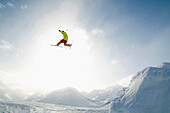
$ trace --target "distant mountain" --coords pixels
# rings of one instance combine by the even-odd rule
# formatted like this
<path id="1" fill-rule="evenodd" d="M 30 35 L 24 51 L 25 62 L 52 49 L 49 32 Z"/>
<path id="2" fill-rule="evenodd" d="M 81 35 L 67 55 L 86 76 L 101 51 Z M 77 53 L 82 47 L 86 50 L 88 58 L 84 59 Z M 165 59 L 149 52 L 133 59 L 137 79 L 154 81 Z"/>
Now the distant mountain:
<path id="1" fill-rule="evenodd" d="M 117 97 L 118 92 L 122 90 L 123 88 L 124 87 L 118 84 L 114 84 L 114 85 L 105 89 L 101 90 L 94 90 L 87 95 L 88 94 L 86 94 L 88 97 L 89 98 L 96 102 L 100 102 L 104 104 L 105 103 L 112 100 Z"/>
<path id="2" fill-rule="evenodd" d="M 137 75 L 133 77 L 129 86 L 129 87 L 121 91 L 119 97 L 113 100 L 110 106 L 110 113 L 170 113 L 170 63 L 167 62 L 162 64 L 158 67 L 150 67 L 146 68 L 142 71 L 137 73 Z"/>
<path id="3" fill-rule="evenodd" d="M 36 93 L 26 99 L 26 101 L 30 101 L 39 102 L 48 103 L 57 104 L 73 106 L 86 107 L 99 106 L 104 104 L 112 100 L 117 97 L 118 92 L 123 88 L 123 86 L 116 84 L 112 86 L 102 90 L 95 90 L 89 93 L 85 92 L 80 93 L 80 92 L 75 89 L 70 87 L 69 88 L 59 89 L 61 90 L 52 91 L 51 93 L 44 95 L 41 93 Z"/>
<path id="4" fill-rule="evenodd" d="M 7 100 L 13 100 L 4 90 L 3 88 L 0 88 L 0 101 Z"/>
<path id="5" fill-rule="evenodd" d="M 37 102 L 44 98 L 46 95 L 41 93 L 34 93 L 34 94 L 30 96 L 26 99 L 24 100 L 29 101 Z"/>
<path id="6" fill-rule="evenodd" d="M 0 80 L 0 101 L 5 100 L 13 100 L 8 94 L 6 91 L 8 88 L 4 85 L 6 84 L 3 84 Z"/>
<path id="7" fill-rule="evenodd" d="M 16 90 L 12 89 L 5 84 L 0 81 L 0 100 L 23 100 L 27 95 L 22 93 L 21 91 L 14 89 Z"/>
<path id="8" fill-rule="evenodd" d="M 38 101 L 40 102 L 47 103 L 58 104 L 72 106 L 87 107 L 92 107 L 93 105 L 92 106 L 91 101 L 86 98 L 79 92 L 75 89 L 70 87 L 68 88 L 66 88 L 59 90 L 54 91 L 50 93 L 46 96 Z"/>

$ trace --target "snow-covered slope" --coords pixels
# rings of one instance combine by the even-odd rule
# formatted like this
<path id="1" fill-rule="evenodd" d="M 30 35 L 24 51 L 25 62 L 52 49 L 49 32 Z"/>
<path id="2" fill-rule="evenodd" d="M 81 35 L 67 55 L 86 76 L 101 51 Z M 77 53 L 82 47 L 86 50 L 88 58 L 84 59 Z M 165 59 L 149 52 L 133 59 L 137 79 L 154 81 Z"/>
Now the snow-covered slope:
<path id="1" fill-rule="evenodd" d="M 149 67 L 140 72 L 137 73 L 137 75 L 133 77 L 129 86 L 129 87 L 120 93 L 120 96 L 113 101 L 110 106 L 110 113 L 170 113 L 170 63 L 167 62 L 162 64 L 158 67 Z"/>
<path id="2" fill-rule="evenodd" d="M 104 104 L 105 103 L 111 100 L 112 100 L 117 97 L 118 92 L 122 90 L 123 86 L 119 85 L 120 84 L 116 84 L 112 86 L 102 90 L 95 90 L 91 92 L 87 95 L 88 97 L 89 98 L 96 102 L 100 102 Z"/>
<path id="3" fill-rule="evenodd" d="M 49 94 L 43 98 L 38 101 L 41 102 L 48 103 L 57 104 L 64 105 L 73 106 L 86 107 L 90 107 L 92 106 L 91 102 L 87 99 L 79 92 L 75 89 L 70 87 L 69 88 L 65 88 L 60 90 L 54 91 Z"/>
<path id="4" fill-rule="evenodd" d="M 61 105 L 51 104 L 36 102 L 20 101 L 0 101 L 0 113 L 108 113 L 108 109 L 107 107 L 97 108 L 87 108 L 87 107 L 85 108 L 81 107 L 65 106 Z"/>

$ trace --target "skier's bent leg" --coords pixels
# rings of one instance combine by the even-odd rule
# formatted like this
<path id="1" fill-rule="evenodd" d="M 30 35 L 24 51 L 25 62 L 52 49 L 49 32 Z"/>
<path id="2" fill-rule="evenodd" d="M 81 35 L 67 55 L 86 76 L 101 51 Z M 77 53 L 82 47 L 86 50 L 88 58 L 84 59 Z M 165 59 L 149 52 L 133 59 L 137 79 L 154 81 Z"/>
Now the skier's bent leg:
<path id="1" fill-rule="evenodd" d="M 64 43 L 63 40 L 59 40 L 61 41 L 57 43 L 58 47 L 61 43 Z"/>
<path id="2" fill-rule="evenodd" d="M 58 47 L 61 43 L 61 41 L 57 43 Z"/>
<path id="3" fill-rule="evenodd" d="M 67 44 L 67 41 L 65 41 L 64 44 L 64 46 L 71 46 L 71 44 Z"/>
<path id="4" fill-rule="evenodd" d="M 64 46 L 71 46 L 71 44 L 64 44 Z"/>

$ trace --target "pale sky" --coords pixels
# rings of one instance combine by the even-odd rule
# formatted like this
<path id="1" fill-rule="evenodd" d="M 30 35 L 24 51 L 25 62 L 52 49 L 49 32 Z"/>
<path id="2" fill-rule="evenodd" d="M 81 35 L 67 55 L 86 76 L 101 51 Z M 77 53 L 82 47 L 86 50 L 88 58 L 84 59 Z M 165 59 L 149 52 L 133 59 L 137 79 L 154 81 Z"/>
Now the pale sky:
<path id="1" fill-rule="evenodd" d="M 37 89 L 52 90 L 68 87 L 74 87 L 81 91 L 90 91 L 94 89 L 102 89 L 111 86 L 121 79 L 125 82 L 124 78 L 128 78 L 148 66 L 157 66 L 163 62 L 166 62 L 170 61 L 170 14 L 170 2 L 167 0 L 141 0 L 143 1 L 129 0 L 124 1 L 116 0 L 43 0 L 1 0 L 0 3 L 0 80 L 11 87 L 22 89 L 26 91 L 37 90 Z M 68 44 L 74 42 L 71 50 L 67 47 L 62 48 L 50 46 L 50 44 L 55 44 L 62 39 L 63 35 L 57 31 L 60 30 L 65 30 L 68 34 L 69 39 Z"/>

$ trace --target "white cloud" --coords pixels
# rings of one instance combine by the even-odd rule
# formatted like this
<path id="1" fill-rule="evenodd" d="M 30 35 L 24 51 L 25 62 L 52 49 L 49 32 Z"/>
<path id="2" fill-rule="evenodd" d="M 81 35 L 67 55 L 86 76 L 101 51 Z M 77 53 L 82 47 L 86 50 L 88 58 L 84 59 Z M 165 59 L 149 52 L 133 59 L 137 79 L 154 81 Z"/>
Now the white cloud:
<path id="1" fill-rule="evenodd" d="M 101 29 L 97 28 L 93 30 L 92 31 L 92 35 L 103 35 L 104 33 L 105 32 Z"/>
<path id="2" fill-rule="evenodd" d="M 6 8 L 6 6 L 0 3 L 0 9 Z"/>
<path id="3" fill-rule="evenodd" d="M 15 47 L 13 46 L 15 45 L 13 45 L 7 41 L 3 40 L 2 41 L 1 40 L 2 44 L 0 44 L 0 49 L 4 49 L 7 50 L 8 49 L 9 50 Z"/>
<path id="4" fill-rule="evenodd" d="M 14 7 L 14 4 L 9 2 L 6 4 L 10 7 Z"/>
<path id="5" fill-rule="evenodd" d="M 23 9 L 27 9 L 29 7 L 26 5 L 21 5 L 20 8 Z"/>
<path id="6" fill-rule="evenodd" d="M 104 31 L 103 30 L 99 28 L 96 28 L 92 30 L 88 35 L 90 36 L 89 43 L 89 44 L 91 47 L 95 45 L 95 44 L 100 45 L 100 48 L 102 44 L 103 46 L 104 35 Z M 99 43 L 96 43 L 96 39 L 98 42 Z"/>

